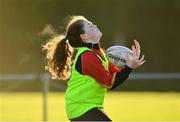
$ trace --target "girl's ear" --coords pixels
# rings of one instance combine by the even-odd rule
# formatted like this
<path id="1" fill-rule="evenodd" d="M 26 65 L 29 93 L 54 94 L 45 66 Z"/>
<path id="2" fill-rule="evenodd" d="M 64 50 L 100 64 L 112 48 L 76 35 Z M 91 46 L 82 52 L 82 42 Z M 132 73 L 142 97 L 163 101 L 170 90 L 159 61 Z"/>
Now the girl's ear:
<path id="1" fill-rule="evenodd" d="M 81 39 L 84 40 L 88 40 L 88 35 L 86 34 L 80 34 Z"/>

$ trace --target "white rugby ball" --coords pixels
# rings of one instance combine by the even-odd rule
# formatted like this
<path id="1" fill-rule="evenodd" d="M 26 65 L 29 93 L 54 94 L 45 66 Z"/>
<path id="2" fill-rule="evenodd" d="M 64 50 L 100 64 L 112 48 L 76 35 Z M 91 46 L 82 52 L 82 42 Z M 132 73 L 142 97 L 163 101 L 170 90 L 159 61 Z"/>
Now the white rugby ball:
<path id="1" fill-rule="evenodd" d="M 133 51 L 128 48 L 124 46 L 111 46 L 113 47 L 109 47 L 106 51 L 108 57 L 110 62 L 120 67 L 124 67 L 126 63 L 126 59 L 128 55 L 133 55 Z"/>

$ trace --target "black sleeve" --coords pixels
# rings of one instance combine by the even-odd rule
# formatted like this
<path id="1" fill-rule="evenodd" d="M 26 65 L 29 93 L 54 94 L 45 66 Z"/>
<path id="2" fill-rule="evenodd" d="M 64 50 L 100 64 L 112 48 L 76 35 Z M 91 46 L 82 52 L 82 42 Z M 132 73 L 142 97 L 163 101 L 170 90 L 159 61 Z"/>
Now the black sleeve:
<path id="1" fill-rule="evenodd" d="M 115 81 L 113 85 L 110 89 L 111 90 L 116 88 L 124 82 L 129 76 L 129 75 L 132 71 L 132 69 L 126 65 L 124 69 L 120 72 L 117 72 L 115 79 Z"/>

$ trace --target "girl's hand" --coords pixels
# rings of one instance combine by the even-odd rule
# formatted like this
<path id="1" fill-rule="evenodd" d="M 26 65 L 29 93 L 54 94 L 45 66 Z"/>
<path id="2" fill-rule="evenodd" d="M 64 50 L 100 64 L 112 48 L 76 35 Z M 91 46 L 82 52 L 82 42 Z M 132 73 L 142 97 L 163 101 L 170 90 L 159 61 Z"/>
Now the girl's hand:
<path id="1" fill-rule="evenodd" d="M 138 41 L 134 40 L 135 45 L 132 45 L 132 49 L 133 53 L 132 55 L 128 55 L 126 61 L 127 59 L 126 65 L 133 69 L 135 69 L 140 66 L 144 64 L 145 63 L 144 56 L 144 55 L 140 58 L 141 49 L 140 48 L 140 43 L 139 45 Z"/>

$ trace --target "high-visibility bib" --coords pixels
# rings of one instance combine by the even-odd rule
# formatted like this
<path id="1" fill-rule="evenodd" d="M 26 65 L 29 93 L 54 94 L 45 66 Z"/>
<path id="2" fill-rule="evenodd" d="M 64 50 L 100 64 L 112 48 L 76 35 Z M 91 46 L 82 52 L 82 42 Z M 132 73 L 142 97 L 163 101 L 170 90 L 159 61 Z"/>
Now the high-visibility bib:
<path id="1" fill-rule="evenodd" d="M 91 49 L 84 47 L 80 47 L 82 48 L 78 48 L 78 51 L 75 57 L 72 67 L 71 77 L 67 84 L 66 95 L 65 94 L 66 111 L 68 118 L 71 119 L 75 118 L 80 116 L 89 110 L 95 107 L 103 107 L 104 98 L 107 91 L 107 88 L 99 84 L 93 77 L 86 75 L 81 74 L 76 70 L 75 66 L 78 58 L 80 54 L 86 51 L 91 51 L 95 53 L 101 61 L 105 69 L 108 70 L 109 63 L 106 54 L 101 49 L 101 52 L 103 55 L 105 59 L 104 61 L 99 55 L 98 55 L 93 51 Z M 95 68 L 94 70 L 96 70 Z"/>

